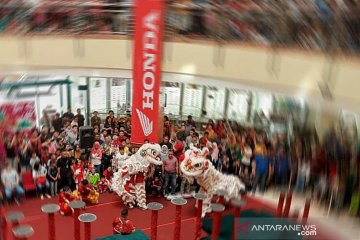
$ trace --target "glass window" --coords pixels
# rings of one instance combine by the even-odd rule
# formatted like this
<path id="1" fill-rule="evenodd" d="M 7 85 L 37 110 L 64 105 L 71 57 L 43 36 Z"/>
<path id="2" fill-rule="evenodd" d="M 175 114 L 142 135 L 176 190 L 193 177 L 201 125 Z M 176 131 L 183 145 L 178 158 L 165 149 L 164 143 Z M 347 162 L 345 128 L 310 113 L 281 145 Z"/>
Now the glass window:
<path id="1" fill-rule="evenodd" d="M 202 97 L 203 91 L 203 86 L 196 85 L 192 84 L 185 84 L 184 94 L 183 103 L 183 116 L 190 115 L 197 117 L 201 116 Z"/>
<path id="2" fill-rule="evenodd" d="M 107 79 L 105 78 L 90 78 L 90 111 L 92 112 L 96 110 L 100 113 L 105 113 L 106 111 L 106 85 Z"/>
<path id="3" fill-rule="evenodd" d="M 224 116 L 225 92 L 225 88 L 207 87 L 206 98 L 206 106 L 205 106 L 207 113 L 207 117 L 217 119 L 223 118 Z"/>
<path id="4" fill-rule="evenodd" d="M 161 91 L 162 93 L 160 99 L 161 105 L 164 106 L 164 114 L 169 115 L 179 115 L 180 107 L 180 85 L 179 83 L 167 82 L 163 82 L 162 84 Z"/>
<path id="5" fill-rule="evenodd" d="M 126 110 L 126 85 L 127 79 L 117 78 L 112 78 L 111 81 L 111 109 L 117 109 L 121 111 L 119 112 L 125 112 Z"/>
<path id="6" fill-rule="evenodd" d="M 246 121 L 247 114 L 248 108 L 248 96 L 249 98 L 248 92 L 244 90 L 230 89 L 229 95 L 228 110 L 228 116 L 230 120 L 242 121 Z"/>

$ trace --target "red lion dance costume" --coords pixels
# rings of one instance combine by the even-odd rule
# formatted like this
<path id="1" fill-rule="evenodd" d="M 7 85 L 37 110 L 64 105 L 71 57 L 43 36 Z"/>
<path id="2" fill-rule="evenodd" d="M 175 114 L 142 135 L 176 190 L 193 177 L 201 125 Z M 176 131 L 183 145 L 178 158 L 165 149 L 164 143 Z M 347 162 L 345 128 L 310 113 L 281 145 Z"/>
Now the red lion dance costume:
<path id="1" fill-rule="evenodd" d="M 118 195 L 122 197 L 124 203 L 130 208 L 134 207 L 136 205 L 141 208 L 146 209 L 146 202 L 145 179 L 149 172 L 150 164 L 161 165 L 162 163 L 159 157 L 161 150 L 160 145 L 156 144 L 143 144 L 137 152 L 124 162 L 122 166 L 119 168 L 118 172 L 114 173 L 114 176 L 112 180 L 112 188 Z"/>
<path id="2" fill-rule="evenodd" d="M 73 213 L 73 209 L 69 206 L 69 203 L 74 200 L 78 200 L 80 199 L 76 197 L 71 193 L 70 189 L 66 189 L 68 190 L 65 190 L 59 194 L 59 198 L 60 214 L 64 216 L 67 216 L 72 214 Z"/>

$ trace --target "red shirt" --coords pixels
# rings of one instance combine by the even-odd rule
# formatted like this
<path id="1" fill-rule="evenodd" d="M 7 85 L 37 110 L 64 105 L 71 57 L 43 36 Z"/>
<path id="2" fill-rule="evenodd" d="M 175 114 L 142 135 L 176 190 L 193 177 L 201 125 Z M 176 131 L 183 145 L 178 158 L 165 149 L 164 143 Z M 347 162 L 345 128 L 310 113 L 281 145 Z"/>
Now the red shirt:
<path id="1" fill-rule="evenodd" d="M 172 157 L 172 159 L 168 158 L 164 159 L 163 162 L 163 169 L 166 171 L 164 172 L 172 173 L 176 173 L 176 170 L 178 166 L 178 162 L 176 157 Z"/>
<path id="2" fill-rule="evenodd" d="M 125 220 L 120 217 L 118 217 L 114 219 L 113 224 L 113 228 L 114 232 L 125 235 L 133 233 L 135 230 L 135 228 L 133 224 L 130 220 Z"/>
<path id="3" fill-rule="evenodd" d="M 103 175 L 106 179 L 110 181 L 112 179 L 113 175 L 113 171 L 111 170 L 112 171 L 108 171 L 107 169 L 103 171 Z"/>

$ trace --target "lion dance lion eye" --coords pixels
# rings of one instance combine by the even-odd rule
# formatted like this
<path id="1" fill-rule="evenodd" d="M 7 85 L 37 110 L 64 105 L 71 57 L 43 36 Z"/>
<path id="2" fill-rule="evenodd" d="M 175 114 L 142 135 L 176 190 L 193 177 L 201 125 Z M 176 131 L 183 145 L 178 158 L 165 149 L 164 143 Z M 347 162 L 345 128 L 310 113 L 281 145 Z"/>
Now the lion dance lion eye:
<path id="1" fill-rule="evenodd" d="M 198 168 L 202 166 L 202 164 L 200 163 L 198 163 L 193 166 L 197 168 Z"/>

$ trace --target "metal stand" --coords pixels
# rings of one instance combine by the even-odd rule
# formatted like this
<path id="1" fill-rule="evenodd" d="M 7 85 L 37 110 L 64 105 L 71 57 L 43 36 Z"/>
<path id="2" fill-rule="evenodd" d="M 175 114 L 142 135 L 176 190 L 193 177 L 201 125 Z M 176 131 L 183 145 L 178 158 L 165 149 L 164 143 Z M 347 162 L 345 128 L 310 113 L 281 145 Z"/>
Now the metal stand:
<path id="1" fill-rule="evenodd" d="M 187 202 L 185 199 L 181 198 L 175 198 L 171 200 L 171 203 L 175 205 L 176 206 L 175 221 L 174 238 L 174 240 L 180 240 L 181 226 L 181 214 L 182 206 L 186 204 Z"/>
<path id="2" fill-rule="evenodd" d="M 85 214 L 81 214 L 78 218 L 79 221 L 84 223 L 84 230 L 85 240 L 91 240 L 91 223 L 95 221 L 96 221 L 97 218 L 96 215 L 89 213 L 83 213 Z"/>
<path id="3" fill-rule="evenodd" d="M 12 229 L 14 240 L 26 240 L 35 233 L 32 227 L 28 225 L 21 225 L 23 226 L 18 226 Z"/>
<path id="4" fill-rule="evenodd" d="M 157 229 L 158 211 L 161 210 L 163 207 L 163 205 L 159 203 L 155 202 L 154 202 L 147 204 L 147 208 L 151 210 L 152 211 L 151 220 L 151 240 L 156 240 L 157 238 Z"/>
<path id="5" fill-rule="evenodd" d="M 73 220 L 74 218 L 74 240 L 80 240 L 80 223 L 78 219 L 78 218 L 80 214 L 80 209 L 84 208 L 86 204 L 82 201 L 74 201 L 70 202 L 69 206 L 74 209 Z"/>
<path id="6" fill-rule="evenodd" d="M 197 201 L 197 205 L 196 222 L 195 239 L 196 240 L 200 240 L 201 230 L 201 219 L 203 206 L 203 202 L 206 198 L 207 196 L 204 194 L 200 193 L 196 193 L 194 197 Z"/>
<path id="7" fill-rule="evenodd" d="M 55 226 L 56 228 L 55 221 L 55 213 L 59 211 L 60 209 L 59 205 L 55 204 L 45 204 L 47 205 L 43 205 L 41 209 L 44 213 L 48 214 L 48 236 L 49 240 L 54 240 L 56 239 L 56 235 Z"/>
<path id="8" fill-rule="evenodd" d="M 232 206 L 235 207 L 234 221 L 234 225 L 232 239 L 235 240 L 236 238 L 236 229 L 237 225 L 239 222 L 241 210 L 241 207 L 245 205 L 246 203 L 246 202 L 240 199 L 235 199 L 231 201 Z"/>
<path id="9" fill-rule="evenodd" d="M 225 209 L 225 206 L 221 204 L 215 203 L 216 204 L 211 204 L 211 208 L 213 213 L 213 218 L 212 233 L 211 240 L 217 240 L 218 236 L 220 232 L 221 226 L 221 221 L 222 213 Z"/>

